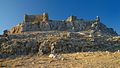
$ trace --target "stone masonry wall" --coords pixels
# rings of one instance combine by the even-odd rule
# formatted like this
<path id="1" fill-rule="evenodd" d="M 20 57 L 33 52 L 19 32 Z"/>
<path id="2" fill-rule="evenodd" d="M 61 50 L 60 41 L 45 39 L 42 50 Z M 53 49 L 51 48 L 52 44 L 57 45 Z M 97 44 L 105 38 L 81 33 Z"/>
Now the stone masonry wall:
<path id="1" fill-rule="evenodd" d="M 44 13 L 40 15 L 25 15 L 24 20 L 25 21 L 21 24 L 14 27 L 10 30 L 9 29 L 11 35 L 12 34 L 24 32 L 35 31 L 51 31 L 56 30 L 61 31 L 76 32 L 84 31 L 89 33 L 91 36 L 94 35 L 100 35 L 98 36 L 105 35 L 111 36 L 115 36 L 118 34 L 111 28 L 109 28 L 102 23 L 101 22 L 99 17 L 97 16 L 95 20 L 89 20 L 77 19 L 77 17 L 75 16 L 71 16 L 69 17 L 65 20 L 49 20 L 48 15 L 47 13 Z"/>

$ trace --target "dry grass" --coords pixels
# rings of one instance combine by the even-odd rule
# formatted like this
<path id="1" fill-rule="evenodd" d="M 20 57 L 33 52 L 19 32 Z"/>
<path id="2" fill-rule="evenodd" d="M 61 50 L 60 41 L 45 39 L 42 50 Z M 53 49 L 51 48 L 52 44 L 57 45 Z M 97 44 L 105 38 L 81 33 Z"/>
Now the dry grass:
<path id="1" fill-rule="evenodd" d="M 62 54 L 62 56 L 66 59 L 62 60 L 59 60 L 50 58 L 46 55 L 42 56 L 36 56 L 38 55 L 30 56 L 30 55 L 28 56 L 24 56 L 18 57 L 14 59 L 10 58 L 4 59 L 0 59 L 0 67 L 6 67 L 17 68 L 15 67 L 20 68 L 120 68 L 120 52 L 115 52 L 113 53 L 109 52 L 105 51 L 107 52 L 82 52 L 76 53 L 66 54 Z"/>

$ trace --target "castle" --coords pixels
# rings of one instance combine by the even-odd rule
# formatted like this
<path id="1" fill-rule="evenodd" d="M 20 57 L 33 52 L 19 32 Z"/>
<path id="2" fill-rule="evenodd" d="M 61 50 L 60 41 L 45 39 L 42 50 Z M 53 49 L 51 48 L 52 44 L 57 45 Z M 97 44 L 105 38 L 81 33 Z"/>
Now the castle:
<path id="1" fill-rule="evenodd" d="M 54 31 L 52 30 L 62 31 L 77 32 L 92 32 L 98 34 L 105 35 L 109 35 L 114 36 L 118 34 L 111 28 L 109 28 L 102 23 L 101 22 L 99 17 L 97 15 L 96 19 L 92 20 L 89 20 L 79 19 L 75 16 L 71 16 L 69 17 L 65 20 L 49 20 L 49 16 L 48 13 L 42 13 L 44 14 L 36 15 L 29 15 L 25 14 L 24 17 L 24 18 L 23 22 L 15 26 L 11 29 L 5 32 L 5 34 L 18 34 L 23 32 L 36 31 Z"/>

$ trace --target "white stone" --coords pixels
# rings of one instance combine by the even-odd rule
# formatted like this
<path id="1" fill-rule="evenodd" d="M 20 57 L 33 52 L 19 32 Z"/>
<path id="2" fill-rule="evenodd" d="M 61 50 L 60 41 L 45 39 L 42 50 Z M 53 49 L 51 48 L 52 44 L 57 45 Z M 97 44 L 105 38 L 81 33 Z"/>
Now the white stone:
<path id="1" fill-rule="evenodd" d="M 51 58 L 55 58 L 57 56 L 53 54 L 50 54 L 49 57 Z"/>

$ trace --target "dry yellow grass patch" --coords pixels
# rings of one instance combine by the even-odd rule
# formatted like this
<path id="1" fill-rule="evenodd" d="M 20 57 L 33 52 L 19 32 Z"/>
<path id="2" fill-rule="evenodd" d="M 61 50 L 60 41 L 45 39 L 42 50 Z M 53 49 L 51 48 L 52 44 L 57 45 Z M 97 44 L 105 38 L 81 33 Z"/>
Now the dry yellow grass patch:
<path id="1" fill-rule="evenodd" d="M 109 52 L 105 51 L 107 52 L 81 52 L 75 53 L 63 54 L 61 55 L 65 58 L 64 60 L 60 60 L 49 58 L 48 55 L 40 56 L 35 55 L 33 56 L 24 56 L 18 57 L 14 59 L 10 58 L 4 59 L 0 59 L 0 67 L 8 67 L 17 68 L 15 67 L 23 68 L 21 67 L 30 68 L 120 68 L 120 52 L 115 52 L 113 53 Z"/>

